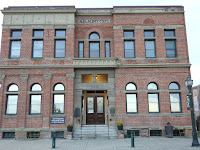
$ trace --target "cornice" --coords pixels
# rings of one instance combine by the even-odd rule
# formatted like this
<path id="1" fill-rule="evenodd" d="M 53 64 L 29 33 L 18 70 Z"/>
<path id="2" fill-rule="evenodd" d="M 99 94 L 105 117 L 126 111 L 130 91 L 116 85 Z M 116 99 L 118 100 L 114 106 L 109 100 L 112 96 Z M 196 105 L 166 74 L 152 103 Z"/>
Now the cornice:
<path id="1" fill-rule="evenodd" d="M 20 65 L 14 66 L 16 65 L 4 66 L 0 66 L 0 69 L 38 69 L 55 68 L 59 68 L 57 69 L 64 68 L 187 68 L 191 66 L 191 64 L 187 63 L 175 63 L 157 64 L 120 64 L 113 62 L 104 63 L 104 62 L 99 64 L 95 64 L 91 61 L 86 63 L 81 64 L 82 62 L 74 64 L 60 65 Z M 97 61 L 98 63 L 101 61 Z"/>

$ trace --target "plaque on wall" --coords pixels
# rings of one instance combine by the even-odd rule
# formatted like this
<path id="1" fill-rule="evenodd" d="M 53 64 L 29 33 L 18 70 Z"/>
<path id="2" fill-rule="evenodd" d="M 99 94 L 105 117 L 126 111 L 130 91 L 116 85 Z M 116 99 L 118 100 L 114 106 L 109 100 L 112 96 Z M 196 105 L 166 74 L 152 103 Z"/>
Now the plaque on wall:
<path id="1" fill-rule="evenodd" d="M 65 117 L 54 117 L 56 118 L 51 118 L 51 124 L 65 124 Z"/>
<path id="2" fill-rule="evenodd" d="M 80 117 L 81 113 L 80 110 L 81 109 L 77 107 L 76 109 L 75 107 L 74 117 Z"/>
<path id="3" fill-rule="evenodd" d="M 115 108 L 111 107 L 113 108 L 110 108 L 110 114 L 113 115 L 115 114 Z"/>

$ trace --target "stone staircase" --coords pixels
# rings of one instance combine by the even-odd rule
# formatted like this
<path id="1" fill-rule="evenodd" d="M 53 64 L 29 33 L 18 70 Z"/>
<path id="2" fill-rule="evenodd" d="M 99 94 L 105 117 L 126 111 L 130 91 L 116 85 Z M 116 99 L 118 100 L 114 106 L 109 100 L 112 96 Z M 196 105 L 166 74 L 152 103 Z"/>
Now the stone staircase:
<path id="1" fill-rule="evenodd" d="M 117 137 L 117 132 L 115 128 L 109 128 L 108 125 L 82 125 L 81 129 L 75 129 L 73 132 L 73 139 L 116 139 Z"/>

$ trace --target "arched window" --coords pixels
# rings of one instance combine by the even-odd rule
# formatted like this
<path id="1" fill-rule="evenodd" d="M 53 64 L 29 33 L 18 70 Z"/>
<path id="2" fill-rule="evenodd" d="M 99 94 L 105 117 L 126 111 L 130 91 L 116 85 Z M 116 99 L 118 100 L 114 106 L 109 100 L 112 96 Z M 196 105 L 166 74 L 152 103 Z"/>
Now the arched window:
<path id="1" fill-rule="evenodd" d="M 149 83 L 148 86 L 148 90 L 158 90 L 157 84 L 153 83 Z"/>
<path id="2" fill-rule="evenodd" d="M 132 83 L 128 83 L 126 86 L 126 103 L 127 113 L 137 113 L 137 93 L 136 89 L 137 91 L 136 85 Z"/>
<path id="3" fill-rule="evenodd" d="M 42 91 L 42 88 L 40 84 L 34 84 L 31 89 L 31 91 Z"/>
<path id="4" fill-rule="evenodd" d="M 155 83 L 149 83 L 147 87 L 148 91 L 148 97 L 149 111 L 151 113 L 158 113 L 159 111 L 159 93 L 157 92 L 158 88 L 157 84 Z"/>
<path id="5" fill-rule="evenodd" d="M 59 83 L 60 84 L 56 84 L 54 87 L 54 91 L 64 91 L 65 87 L 64 89 L 64 85 Z"/>
<path id="6" fill-rule="evenodd" d="M 17 92 L 18 90 L 18 86 L 16 84 L 12 84 L 8 87 L 8 91 L 11 92 Z"/>
<path id="7" fill-rule="evenodd" d="M 98 33 L 94 32 L 90 34 L 89 39 L 90 39 L 89 46 L 89 54 L 90 58 L 96 58 L 100 57 L 100 38 Z"/>
<path id="8" fill-rule="evenodd" d="M 136 90 L 136 85 L 132 83 L 128 83 L 126 86 L 126 90 Z"/>
<path id="9" fill-rule="evenodd" d="M 90 34 L 89 39 L 100 39 L 99 34 L 95 32 L 94 32 Z"/>
<path id="10" fill-rule="evenodd" d="M 178 91 L 177 93 L 177 90 L 181 90 L 180 89 L 178 83 L 172 82 L 171 84 L 170 82 L 169 89 L 170 91 L 169 95 L 170 93 L 170 98 L 171 112 L 179 112 L 183 111 L 181 109 L 181 93 Z"/>
<path id="11" fill-rule="evenodd" d="M 174 82 L 172 82 L 171 84 L 170 82 L 169 89 L 170 90 L 179 90 L 180 89 L 178 84 Z"/>
<path id="12" fill-rule="evenodd" d="M 42 95 L 41 97 L 42 92 L 42 88 L 40 84 L 36 83 L 37 84 L 33 84 L 31 88 L 31 93 L 30 98 L 31 96 L 30 101 L 30 113 L 31 115 L 36 114 L 41 114 L 41 101 Z"/>
<path id="13" fill-rule="evenodd" d="M 53 103 L 53 113 L 56 114 L 63 114 L 64 112 L 64 104 L 65 94 L 65 90 L 64 92 L 65 88 L 64 85 L 60 83 L 56 84 L 54 87 L 54 91 L 57 93 L 54 93 L 53 98 L 54 96 Z"/>
<path id="14" fill-rule="evenodd" d="M 6 115 L 15 115 L 17 114 L 17 110 L 18 96 L 18 91 L 19 89 L 17 85 L 15 84 L 11 84 L 10 86 L 9 84 L 8 91 L 9 94 L 7 96 L 7 100 L 6 111 Z"/>

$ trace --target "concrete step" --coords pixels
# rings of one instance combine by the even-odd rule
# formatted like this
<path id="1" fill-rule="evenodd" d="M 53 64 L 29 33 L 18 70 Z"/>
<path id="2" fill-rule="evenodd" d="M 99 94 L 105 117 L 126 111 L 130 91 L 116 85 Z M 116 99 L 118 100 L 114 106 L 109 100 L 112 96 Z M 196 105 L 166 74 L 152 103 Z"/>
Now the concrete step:
<path id="1" fill-rule="evenodd" d="M 73 132 L 73 139 L 77 140 L 80 139 L 116 139 L 117 137 L 117 130 L 114 128 L 109 128 L 108 125 L 82 125 L 81 129 L 75 129 Z"/>

